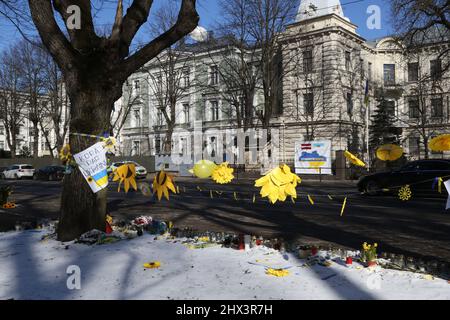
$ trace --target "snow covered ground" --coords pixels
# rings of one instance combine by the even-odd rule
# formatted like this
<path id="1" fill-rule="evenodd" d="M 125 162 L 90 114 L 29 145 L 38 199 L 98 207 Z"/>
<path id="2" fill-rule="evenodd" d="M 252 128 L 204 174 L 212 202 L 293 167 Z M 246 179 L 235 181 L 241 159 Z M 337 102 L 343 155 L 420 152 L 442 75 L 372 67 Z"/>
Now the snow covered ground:
<path id="1" fill-rule="evenodd" d="M 277 251 L 263 247 L 256 247 L 247 252 L 217 246 L 200 249 L 190 249 L 179 240 L 158 239 L 148 234 L 138 238 L 101 245 L 65 244 L 52 240 L 39 241 L 47 231 L 43 230 L 0 233 L 0 299 L 226 299 L 450 299 L 450 283 L 441 279 L 430 279 L 419 274 L 382 269 L 378 267 L 372 271 L 354 264 L 352 269 L 335 262 L 329 267 L 317 265 L 309 267 L 302 266 L 305 261 L 297 259 L 294 254 L 284 255 Z M 68 277 L 67 268 L 72 265 L 79 266 L 81 273 L 81 289 L 69 290 L 67 286 Z M 265 266 L 276 268 L 289 267 L 290 275 L 283 277 L 277 277 L 265 274 Z M 162 266 L 157 269 L 144 269 L 143 264 L 151 261 L 159 261 Z"/>

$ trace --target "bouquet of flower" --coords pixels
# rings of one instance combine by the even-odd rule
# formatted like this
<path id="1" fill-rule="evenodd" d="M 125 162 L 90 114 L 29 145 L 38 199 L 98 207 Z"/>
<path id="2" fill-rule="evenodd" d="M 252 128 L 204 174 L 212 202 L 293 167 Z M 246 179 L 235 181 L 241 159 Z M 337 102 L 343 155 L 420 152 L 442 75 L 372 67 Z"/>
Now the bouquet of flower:
<path id="1" fill-rule="evenodd" d="M 362 246 L 361 261 L 366 263 L 375 262 L 377 258 L 377 252 L 376 252 L 378 244 L 376 243 L 372 244 L 374 245 L 367 244 L 365 241 Z"/>

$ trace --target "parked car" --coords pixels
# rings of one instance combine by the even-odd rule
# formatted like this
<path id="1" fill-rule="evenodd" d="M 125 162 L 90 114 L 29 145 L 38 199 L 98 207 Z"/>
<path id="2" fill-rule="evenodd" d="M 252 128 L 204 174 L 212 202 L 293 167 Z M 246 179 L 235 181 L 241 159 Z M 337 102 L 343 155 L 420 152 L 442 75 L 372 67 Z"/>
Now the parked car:
<path id="1" fill-rule="evenodd" d="M 1 174 L 9 167 L 0 167 L 0 176 L 1 178 Z"/>
<path id="2" fill-rule="evenodd" d="M 4 179 L 17 179 L 28 178 L 32 178 L 35 170 L 34 169 L 32 165 L 26 164 L 16 164 L 9 167 L 4 171 L 3 170 L 2 177 Z"/>
<path id="3" fill-rule="evenodd" d="M 137 163 L 133 161 L 119 161 L 121 162 L 116 162 L 112 163 L 108 169 L 108 174 L 111 175 L 113 171 L 122 165 L 127 164 L 133 164 L 135 165 L 136 173 L 136 179 L 145 179 L 147 175 L 147 171 L 146 168 Z"/>
<path id="4" fill-rule="evenodd" d="M 50 166 L 46 166 L 36 170 L 33 176 L 33 179 L 38 180 L 46 180 L 51 181 L 58 180 L 62 180 L 64 176 L 65 166 L 52 165 Z"/>
<path id="5" fill-rule="evenodd" d="M 410 162 L 399 169 L 387 172 L 381 172 L 365 176 L 360 179 L 357 185 L 359 191 L 364 192 L 370 195 L 375 195 L 386 189 L 398 187 L 409 185 L 414 194 L 425 195 L 447 196 L 444 185 L 442 187 L 443 191 L 440 195 L 436 190 L 436 178 L 442 177 L 444 181 L 450 179 L 450 160 L 438 159 L 431 159 L 427 160 L 421 160 Z M 390 190 L 395 192 L 397 190 Z"/>

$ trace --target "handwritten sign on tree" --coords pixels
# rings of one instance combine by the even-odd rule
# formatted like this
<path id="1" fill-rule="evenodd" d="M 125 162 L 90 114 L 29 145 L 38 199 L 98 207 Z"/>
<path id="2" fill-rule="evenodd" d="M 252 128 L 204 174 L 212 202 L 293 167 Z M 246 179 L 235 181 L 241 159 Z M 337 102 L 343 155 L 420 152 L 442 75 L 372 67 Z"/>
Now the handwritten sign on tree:
<path id="1" fill-rule="evenodd" d="M 103 142 L 98 142 L 90 147 L 76 154 L 74 154 L 74 158 L 79 167 L 80 170 L 86 180 L 94 193 L 96 193 L 101 190 L 107 187 L 108 183 L 107 167 L 106 152 L 103 146 Z"/>

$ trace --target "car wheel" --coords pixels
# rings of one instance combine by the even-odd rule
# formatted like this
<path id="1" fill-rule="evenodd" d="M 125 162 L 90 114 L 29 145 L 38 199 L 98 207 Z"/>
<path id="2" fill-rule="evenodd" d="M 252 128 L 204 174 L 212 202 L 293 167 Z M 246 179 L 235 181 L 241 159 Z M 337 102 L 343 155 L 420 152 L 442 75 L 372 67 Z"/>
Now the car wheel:
<path id="1" fill-rule="evenodd" d="M 366 183 L 365 190 L 366 194 L 373 196 L 378 194 L 380 191 L 381 190 L 378 184 L 374 181 L 369 181 Z"/>
<path id="2" fill-rule="evenodd" d="M 53 181 L 54 179 L 52 174 L 49 174 L 48 179 L 48 181 Z"/>
<path id="3" fill-rule="evenodd" d="M 14 178 L 17 180 L 20 180 L 20 177 L 16 174 L 14 174 Z"/>
<path id="4" fill-rule="evenodd" d="M 33 180 L 37 180 L 37 175 L 35 173 L 33 176 Z"/>

